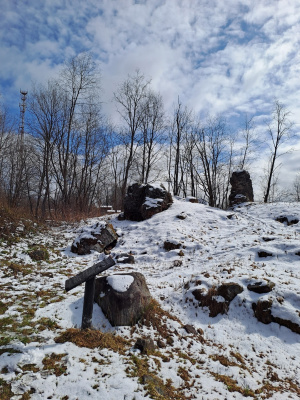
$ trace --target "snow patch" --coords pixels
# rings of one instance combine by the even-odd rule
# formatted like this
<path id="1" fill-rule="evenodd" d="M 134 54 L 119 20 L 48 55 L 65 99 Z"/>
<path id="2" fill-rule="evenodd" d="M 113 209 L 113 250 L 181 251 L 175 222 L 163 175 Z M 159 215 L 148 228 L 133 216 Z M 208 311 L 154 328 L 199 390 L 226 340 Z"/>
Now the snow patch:
<path id="1" fill-rule="evenodd" d="M 118 292 L 126 292 L 134 281 L 134 277 L 133 277 L 130 275 L 114 275 L 106 277 L 107 281 L 107 282 L 112 288 L 113 289 Z"/>

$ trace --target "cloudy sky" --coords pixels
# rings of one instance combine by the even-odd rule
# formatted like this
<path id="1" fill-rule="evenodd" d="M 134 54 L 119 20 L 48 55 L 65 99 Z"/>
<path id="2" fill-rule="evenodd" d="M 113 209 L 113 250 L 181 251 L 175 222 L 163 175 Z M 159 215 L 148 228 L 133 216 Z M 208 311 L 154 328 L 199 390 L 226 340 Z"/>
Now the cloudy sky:
<path id="1" fill-rule="evenodd" d="M 30 90 L 32 81 L 44 82 L 58 73 L 65 59 L 85 51 L 90 51 L 101 68 L 104 108 L 113 118 L 115 107 L 111 100 L 118 84 L 138 68 L 148 77 L 152 78 L 152 87 L 162 93 L 167 111 L 171 110 L 179 95 L 182 102 L 201 114 L 223 114 L 237 121 L 246 113 L 257 116 L 257 126 L 269 115 L 275 98 L 284 103 L 290 111 L 296 127 L 300 125 L 300 0 L 98 0 L 0 0 L 1 9 L 0 20 L 0 90 L 3 100 L 11 109 L 18 110 L 20 88 Z M 299 152 L 288 159 L 299 159 Z M 294 161 L 291 168 L 296 169 Z M 300 160 L 296 168 L 300 169 Z"/>

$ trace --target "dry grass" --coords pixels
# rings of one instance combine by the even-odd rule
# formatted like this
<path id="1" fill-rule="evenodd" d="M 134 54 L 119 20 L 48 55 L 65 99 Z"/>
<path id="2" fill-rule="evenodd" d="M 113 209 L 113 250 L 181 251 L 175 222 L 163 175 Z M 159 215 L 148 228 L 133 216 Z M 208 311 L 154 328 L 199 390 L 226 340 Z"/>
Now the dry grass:
<path id="1" fill-rule="evenodd" d="M 57 354 L 53 353 L 51 354 L 46 356 L 42 361 L 43 365 L 44 365 L 43 369 L 53 371 L 53 372 L 56 376 L 60 376 L 65 373 L 67 369 L 66 365 L 63 364 L 62 358 L 66 356 L 67 354 L 65 353 L 61 354 Z"/>
<path id="2" fill-rule="evenodd" d="M 222 365 L 227 367 L 232 366 L 236 366 L 240 367 L 240 365 L 235 362 L 229 360 L 229 359 L 222 355 L 218 355 L 216 354 L 214 355 L 210 355 L 209 358 L 210 358 L 214 361 L 219 361 Z"/>
<path id="3" fill-rule="evenodd" d="M 11 384 L 7 383 L 6 381 L 1 378 L 0 379 L 0 399 L 3 400 L 10 400 L 14 394 L 13 393 L 11 390 Z"/>
<path id="4" fill-rule="evenodd" d="M 15 279 L 20 273 L 20 275 L 25 276 L 30 274 L 34 271 L 32 265 L 13 262 L 7 263 L 3 261 L 2 260 L 0 265 L 5 268 L 3 268 L 5 272 L 4 277 L 9 277 L 13 276 Z"/>
<path id="5" fill-rule="evenodd" d="M 152 371 L 150 371 L 150 367 L 148 362 L 146 358 L 140 358 L 134 355 L 131 355 L 131 360 L 132 366 L 127 368 L 126 372 L 129 376 L 134 377 L 138 377 L 140 383 L 144 385 L 148 395 L 155 400 L 185 400 L 190 399 L 181 393 L 177 389 L 172 386 L 172 381 L 167 379 L 166 383 L 160 378 Z"/>
<path id="6" fill-rule="evenodd" d="M 217 380 L 224 383 L 226 386 L 229 392 L 238 392 L 242 394 L 243 396 L 247 397 L 251 397 L 256 398 L 256 397 L 255 393 L 251 390 L 247 388 L 243 388 L 237 385 L 237 382 L 233 379 L 225 375 L 223 375 L 211 372 L 211 373 L 215 378 Z"/>
<path id="7" fill-rule="evenodd" d="M 129 345 L 129 342 L 121 337 L 110 333 L 103 333 L 97 330 L 89 329 L 83 330 L 71 328 L 64 332 L 59 335 L 55 340 L 56 343 L 60 343 L 71 342 L 79 347 L 96 348 L 106 348 L 121 354 L 125 353 L 126 349 Z"/>
<path id="8" fill-rule="evenodd" d="M 28 371 L 37 372 L 40 370 L 36 365 L 37 364 L 25 364 L 22 366 L 19 367 L 22 369 L 23 373 L 24 372 Z"/>
<path id="9" fill-rule="evenodd" d="M 22 208 L 11 208 L 6 205 L 0 205 L 0 238 L 8 242 L 8 244 L 12 244 L 17 241 L 19 237 L 25 237 L 29 233 L 35 232 L 39 229 L 36 222 L 30 213 L 26 209 Z"/>
<path id="10" fill-rule="evenodd" d="M 149 305 L 145 310 L 142 318 L 140 324 L 150 327 L 152 326 L 159 334 L 162 338 L 166 339 L 169 344 L 172 344 L 173 340 L 172 339 L 172 333 L 169 328 L 167 323 L 169 319 L 170 320 L 175 321 L 181 324 L 180 320 L 161 308 L 159 304 L 156 300 L 152 299 Z"/>

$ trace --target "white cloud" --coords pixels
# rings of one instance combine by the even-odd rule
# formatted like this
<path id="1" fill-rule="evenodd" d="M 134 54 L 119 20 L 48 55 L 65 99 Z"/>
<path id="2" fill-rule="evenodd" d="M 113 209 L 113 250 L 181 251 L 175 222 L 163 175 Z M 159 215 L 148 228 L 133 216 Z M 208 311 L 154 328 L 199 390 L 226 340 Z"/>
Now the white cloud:
<path id="1" fill-rule="evenodd" d="M 292 112 L 296 122 L 300 125 L 300 79 L 300 56 L 299 47 L 300 3 L 293 0 L 227 0 L 195 0 L 191 2 L 176 0 L 152 0 L 135 2 L 130 0 L 101 0 L 73 1 L 47 0 L 43 2 L 33 0 L 25 6 L 19 1 L 4 1 L 0 22 L 0 92 L 4 92 L 4 99 L 18 103 L 18 92 L 20 87 L 29 87 L 31 80 L 44 82 L 58 71 L 64 59 L 85 50 L 91 51 L 101 66 L 104 108 L 114 119 L 116 115 L 115 106 L 111 101 L 118 84 L 138 68 L 148 77 L 152 77 L 152 87 L 160 91 L 164 99 L 166 108 L 170 112 L 179 95 L 182 102 L 204 115 L 208 113 L 223 113 L 232 117 L 241 113 L 268 115 L 275 97 L 285 103 Z"/>

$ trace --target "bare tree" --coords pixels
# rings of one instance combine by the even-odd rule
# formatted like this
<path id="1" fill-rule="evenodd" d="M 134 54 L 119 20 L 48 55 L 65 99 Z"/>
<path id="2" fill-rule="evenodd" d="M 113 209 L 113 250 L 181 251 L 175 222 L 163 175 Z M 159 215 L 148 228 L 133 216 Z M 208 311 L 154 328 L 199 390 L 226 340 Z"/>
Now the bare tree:
<path id="1" fill-rule="evenodd" d="M 240 164 L 239 166 L 242 171 L 246 166 L 250 157 L 254 150 L 255 146 L 257 142 L 257 137 L 255 131 L 255 127 L 253 119 L 254 117 L 249 118 L 247 114 L 246 113 L 244 124 L 244 128 L 241 133 L 242 136 L 245 141 L 245 143 L 241 151 Z"/>
<path id="2" fill-rule="evenodd" d="M 53 184 L 53 170 L 52 163 L 54 159 L 54 151 L 58 141 L 62 117 L 63 95 L 56 81 L 48 81 L 47 85 L 34 86 L 29 100 L 30 126 L 31 133 L 37 139 L 36 144 L 39 161 L 37 164 L 37 174 L 36 179 L 38 180 L 37 187 L 36 198 L 35 215 L 38 216 L 41 210 L 41 217 L 45 217 L 47 211 L 51 216 L 51 184 Z"/>
<path id="3" fill-rule="evenodd" d="M 170 150 L 169 173 L 169 178 L 172 182 L 172 186 L 174 195 L 179 195 L 182 188 L 184 184 L 184 176 L 185 172 L 183 154 L 183 149 L 184 143 L 187 133 L 187 131 L 191 129 L 192 118 L 192 111 L 185 107 L 183 107 L 178 98 L 178 103 L 174 110 L 173 119 L 171 123 L 170 134 Z M 171 159 L 174 158 L 173 169 L 171 166 Z"/>
<path id="4" fill-rule="evenodd" d="M 230 171 L 232 154 L 228 142 L 228 135 L 226 121 L 220 117 L 215 118 L 209 118 L 205 127 L 200 127 L 197 131 L 197 140 L 196 145 L 201 162 L 202 169 L 196 172 L 198 179 L 210 206 L 214 207 L 219 206 L 222 198 L 221 181 L 224 180 L 224 172 L 225 174 L 225 191 L 228 186 L 228 181 L 227 177 L 228 165 Z"/>
<path id="5" fill-rule="evenodd" d="M 295 200 L 296 201 L 300 201 L 300 173 L 298 172 L 294 181 L 293 186 L 293 190 L 294 188 L 293 192 Z"/>
<path id="6" fill-rule="evenodd" d="M 284 153 L 280 153 L 279 150 L 280 146 L 288 139 L 289 139 L 292 131 L 293 123 L 289 119 L 290 113 L 283 104 L 276 100 L 274 106 L 272 118 L 272 122 L 268 126 L 268 133 L 271 140 L 271 144 L 270 146 L 271 150 L 270 159 L 267 177 L 267 184 L 265 189 L 264 198 L 264 202 L 267 203 L 269 199 L 271 187 L 277 160 Z"/>
<path id="7" fill-rule="evenodd" d="M 143 110 L 142 106 L 147 98 L 148 91 L 147 91 L 150 81 L 145 79 L 144 74 L 143 76 L 138 69 L 134 75 L 129 75 L 127 79 L 122 83 L 114 94 L 114 98 L 117 103 L 118 112 L 125 123 L 125 127 L 122 128 L 120 134 L 120 138 L 124 145 L 127 147 L 128 151 L 125 164 L 124 177 L 122 187 L 122 196 L 124 197 L 128 181 L 130 169 L 132 165 L 135 151 L 138 144 L 141 140 L 141 135 L 139 136 L 143 114 Z"/>
<path id="8" fill-rule="evenodd" d="M 87 53 L 83 53 L 67 62 L 60 76 L 60 87 L 64 94 L 62 111 L 63 111 L 57 144 L 57 153 L 52 163 L 60 193 L 61 199 L 65 207 L 69 206 L 72 201 L 72 195 L 76 184 L 77 162 L 80 146 L 80 129 L 82 122 L 81 106 L 84 104 L 90 104 L 92 99 L 96 98 L 96 91 L 98 82 L 98 78 L 95 64 L 92 59 L 91 55 Z"/>
<path id="9" fill-rule="evenodd" d="M 161 156 L 161 146 L 164 139 L 165 121 L 163 107 L 163 103 L 161 95 L 149 90 L 145 99 L 141 107 L 142 116 L 141 120 L 142 142 L 141 172 L 141 177 L 140 179 L 141 183 L 148 183 L 150 172 L 153 166 Z"/>

